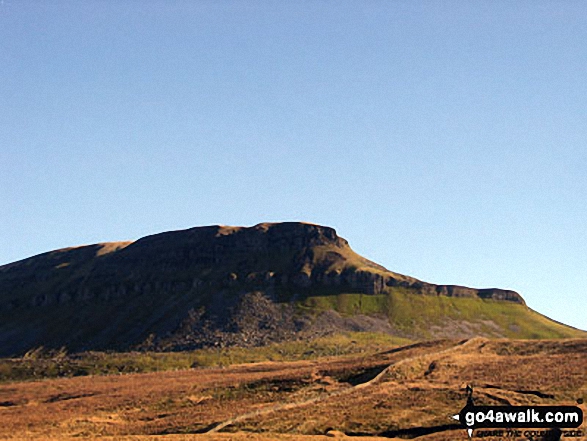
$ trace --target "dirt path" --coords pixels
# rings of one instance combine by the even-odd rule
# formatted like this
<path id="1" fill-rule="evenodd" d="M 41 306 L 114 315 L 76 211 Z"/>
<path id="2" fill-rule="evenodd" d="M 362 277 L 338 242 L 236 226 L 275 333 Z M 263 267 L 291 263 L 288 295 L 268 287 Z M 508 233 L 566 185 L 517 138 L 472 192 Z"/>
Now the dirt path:
<path id="1" fill-rule="evenodd" d="M 365 382 L 339 390 L 337 390 L 325 395 L 295 402 L 276 404 L 260 409 L 254 411 L 241 414 L 224 421 L 216 424 L 211 428 L 205 432 L 209 434 L 218 432 L 230 425 L 252 418 L 280 411 L 293 409 L 317 403 L 333 398 L 350 394 L 354 392 L 371 386 L 378 383 L 392 368 L 423 358 L 432 356 L 437 357 L 452 352 L 456 349 L 460 349 L 469 344 L 480 339 L 475 338 L 462 341 L 448 348 L 436 352 L 421 354 L 406 358 L 392 363 L 386 367 L 373 378 Z"/>

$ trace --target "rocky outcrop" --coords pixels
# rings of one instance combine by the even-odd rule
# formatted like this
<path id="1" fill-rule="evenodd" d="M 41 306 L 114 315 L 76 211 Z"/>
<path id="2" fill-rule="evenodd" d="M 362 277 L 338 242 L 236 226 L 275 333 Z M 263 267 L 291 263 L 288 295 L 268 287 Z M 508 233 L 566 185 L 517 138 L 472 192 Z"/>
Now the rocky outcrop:
<path id="1" fill-rule="evenodd" d="M 455 285 L 436 285 L 420 282 L 416 282 L 410 286 L 414 288 L 419 292 L 426 295 L 438 295 L 450 297 L 471 298 L 478 298 L 504 301 L 508 301 L 521 304 L 525 304 L 524 300 L 517 292 L 510 290 L 506 290 L 495 288 L 479 289 L 471 288 Z"/>

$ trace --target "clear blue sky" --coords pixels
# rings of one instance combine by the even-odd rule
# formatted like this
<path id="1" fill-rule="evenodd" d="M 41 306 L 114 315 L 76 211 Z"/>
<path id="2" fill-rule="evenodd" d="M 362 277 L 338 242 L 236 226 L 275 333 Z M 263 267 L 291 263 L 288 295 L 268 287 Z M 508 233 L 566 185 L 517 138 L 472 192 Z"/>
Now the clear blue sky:
<path id="1" fill-rule="evenodd" d="M 587 4 L 583 1 L 170 1 L 33 1 L 3 0 L 0 5 L 0 265 L 64 246 L 137 238 L 157 232 L 211 224 L 250 225 L 265 221 L 301 220 L 333 226 L 359 252 L 393 270 L 435 283 L 517 289 L 533 308 L 553 318 L 586 329 L 587 323 Z"/>

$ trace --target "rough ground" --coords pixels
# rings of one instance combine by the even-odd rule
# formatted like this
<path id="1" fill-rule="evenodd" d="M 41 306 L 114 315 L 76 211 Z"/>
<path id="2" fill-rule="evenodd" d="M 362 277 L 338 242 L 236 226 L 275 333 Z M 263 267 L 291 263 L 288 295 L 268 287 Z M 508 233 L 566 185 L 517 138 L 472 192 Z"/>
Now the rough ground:
<path id="1" fill-rule="evenodd" d="M 466 440 L 465 431 L 455 426 L 450 416 L 462 408 L 466 399 L 465 388 L 468 383 L 474 387 L 476 404 L 576 404 L 587 399 L 587 340 L 525 341 L 476 339 L 466 340 L 444 340 L 420 343 L 368 355 L 324 358 L 312 361 L 255 363 L 222 368 L 96 377 L 85 377 L 4 384 L 0 386 L 0 440 L 34 439 L 59 440 L 75 439 L 126 440 L 325 440 L 350 437 L 357 439 L 414 439 L 421 441 Z"/>

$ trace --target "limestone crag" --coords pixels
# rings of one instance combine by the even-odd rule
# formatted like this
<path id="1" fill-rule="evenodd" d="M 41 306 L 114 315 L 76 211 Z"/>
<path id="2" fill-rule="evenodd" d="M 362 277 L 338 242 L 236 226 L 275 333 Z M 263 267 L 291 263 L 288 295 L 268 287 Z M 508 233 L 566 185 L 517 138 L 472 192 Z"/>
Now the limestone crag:
<path id="1" fill-rule="evenodd" d="M 210 291 L 226 289 L 248 291 L 254 290 L 273 291 L 281 289 L 304 291 L 316 289 L 331 289 L 368 294 L 382 294 L 389 288 L 402 287 L 422 295 L 439 295 L 453 297 L 477 297 L 524 303 L 517 292 L 497 289 L 476 289 L 450 285 L 435 285 L 394 273 L 353 253 L 345 239 L 339 237 L 333 228 L 301 223 L 282 223 L 278 224 L 261 224 L 251 228 L 214 226 L 158 234 L 141 239 L 107 254 L 99 254 L 104 245 L 94 245 L 50 252 L 13 264 L 0 267 L 0 285 L 12 295 L 0 307 L 5 310 L 85 302 L 93 299 L 108 300 L 142 294 L 173 295 L 178 293 Z"/>
<path id="2" fill-rule="evenodd" d="M 261 223 L 253 227 L 208 226 L 151 235 L 133 242 L 106 243 L 56 250 L 0 267 L 0 347 L 5 346 L 5 352 L 13 352 L 49 342 L 54 346 L 63 344 L 75 348 L 102 348 L 125 347 L 142 341 L 150 334 L 162 335 L 173 334 L 185 321 L 189 311 L 206 311 L 202 317 L 213 327 L 229 329 L 231 320 L 248 324 L 246 317 L 227 313 L 245 305 L 263 321 L 270 322 L 266 317 L 277 312 L 261 313 L 241 301 L 252 293 L 262 293 L 251 297 L 259 302 L 290 306 L 305 298 L 350 293 L 384 296 L 397 289 L 414 295 L 482 298 L 524 304 L 517 292 L 497 289 L 476 289 L 457 286 L 435 285 L 393 272 L 355 253 L 333 228 L 305 223 Z M 242 335 L 249 333 L 249 341 L 264 341 L 265 335 L 241 330 Z M 27 317 L 26 332 L 15 332 L 21 327 L 20 317 Z M 288 321 L 290 331 L 298 326 L 293 319 Z"/>

